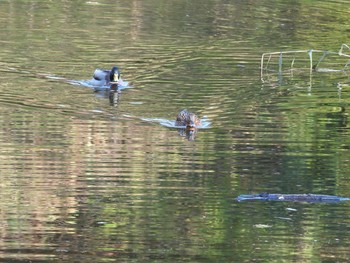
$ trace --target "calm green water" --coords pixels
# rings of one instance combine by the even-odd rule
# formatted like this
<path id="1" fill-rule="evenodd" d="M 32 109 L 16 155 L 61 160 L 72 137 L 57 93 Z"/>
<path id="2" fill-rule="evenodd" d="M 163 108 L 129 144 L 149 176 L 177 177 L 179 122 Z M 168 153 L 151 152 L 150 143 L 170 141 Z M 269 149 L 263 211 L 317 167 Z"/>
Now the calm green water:
<path id="1" fill-rule="evenodd" d="M 347 262 L 350 257 L 350 203 L 321 204 L 257 202 L 236 202 L 234 198 L 241 194 L 267 192 L 290 193 L 316 193 L 350 196 L 350 158 L 348 112 L 350 98 L 349 75 L 337 72 L 313 73 L 303 70 L 295 74 L 267 71 L 260 77 L 260 57 L 265 52 L 312 49 L 337 51 L 342 43 L 350 44 L 348 18 L 350 8 L 347 1 L 277 1 L 201 0 L 45 1 L 0 1 L 0 262 Z M 123 90 L 111 103 L 108 93 L 96 93 L 88 87 L 69 84 L 66 80 L 86 80 L 91 78 L 95 68 L 109 68 L 118 64 L 125 80 L 130 81 L 133 88 Z M 175 120 L 177 114 L 183 107 L 210 121 L 210 129 L 200 129 L 191 142 L 173 129 L 160 125 L 159 120 Z M 330 65 L 336 66 L 347 61 L 338 58 L 330 59 Z M 275 57 L 270 64 L 272 70 L 278 62 Z"/>

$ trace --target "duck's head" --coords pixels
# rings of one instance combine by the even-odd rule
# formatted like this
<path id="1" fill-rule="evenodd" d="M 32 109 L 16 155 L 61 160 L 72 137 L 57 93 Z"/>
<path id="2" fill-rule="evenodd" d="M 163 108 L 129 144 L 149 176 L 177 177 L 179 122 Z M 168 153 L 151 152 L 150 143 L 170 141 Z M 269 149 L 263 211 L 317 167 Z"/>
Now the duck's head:
<path id="1" fill-rule="evenodd" d="M 186 120 L 186 128 L 189 129 L 195 129 L 196 127 L 199 123 L 198 117 L 194 114 L 192 113 L 188 113 Z"/>
<path id="2" fill-rule="evenodd" d="M 120 73 L 118 67 L 115 66 L 115 68 L 114 66 L 110 72 L 110 81 L 113 82 L 118 82 L 120 78 Z"/>

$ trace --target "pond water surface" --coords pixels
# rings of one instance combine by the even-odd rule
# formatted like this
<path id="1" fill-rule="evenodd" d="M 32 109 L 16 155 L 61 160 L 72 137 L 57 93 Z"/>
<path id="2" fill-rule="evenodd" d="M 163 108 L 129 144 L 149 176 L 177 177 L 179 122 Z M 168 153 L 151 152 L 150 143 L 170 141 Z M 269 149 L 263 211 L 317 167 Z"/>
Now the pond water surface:
<path id="1" fill-rule="evenodd" d="M 40 1 L 0 1 L 0 223 L 0 262 L 347 262 L 350 257 L 350 202 L 334 203 L 237 202 L 235 198 L 241 194 L 268 192 L 279 193 L 308 193 L 350 196 L 350 157 L 348 111 L 350 96 L 348 72 L 313 72 L 303 69 L 294 73 L 284 71 L 277 75 L 278 58 L 271 58 L 270 69 L 260 74 L 260 57 L 265 52 L 312 49 L 338 51 L 342 43 L 350 44 L 349 1 L 276 1 L 204 0 Z M 72 85 L 91 78 L 95 68 L 109 68 L 118 64 L 124 80 L 132 87 L 117 92 L 97 91 L 86 85 Z M 171 126 L 179 111 L 185 108 L 205 119 L 205 129 L 200 129 L 190 139 Z M 347 58 L 335 56 L 327 64 L 335 67 L 346 64 Z M 307 53 L 295 61 L 309 61 Z"/>

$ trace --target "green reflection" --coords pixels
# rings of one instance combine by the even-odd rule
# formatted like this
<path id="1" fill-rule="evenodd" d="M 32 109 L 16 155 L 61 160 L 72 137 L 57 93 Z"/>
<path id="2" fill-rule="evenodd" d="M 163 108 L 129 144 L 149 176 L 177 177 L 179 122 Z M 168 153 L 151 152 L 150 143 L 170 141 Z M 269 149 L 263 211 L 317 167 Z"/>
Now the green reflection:
<path id="1" fill-rule="evenodd" d="M 0 72 L 0 155 L 1 195 L 0 210 L 2 242 L 0 258 L 5 261 L 102 262 L 106 261 L 149 262 L 274 262 L 344 261 L 347 257 L 349 214 L 345 204 L 331 206 L 323 205 L 252 203 L 238 204 L 233 200 L 238 194 L 269 191 L 286 193 L 309 192 L 348 196 L 349 159 L 347 110 L 349 98 L 348 75 L 315 74 L 311 80 L 308 74 L 278 77 L 272 76 L 267 83 L 261 83 L 259 66 L 261 53 L 283 50 L 312 48 L 335 50 L 346 40 L 347 3 L 342 1 L 274 1 L 179 1 L 139 0 L 135 1 L 63 1 L 49 2 L 27 1 L 1 1 L 0 6 Z M 108 97 L 84 87 L 74 86 L 62 81 L 40 77 L 42 73 L 74 80 L 89 79 L 96 67 L 108 68 L 118 64 L 125 79 L 134 85 L 133 89 L 123 90 L 116 105 L 110 105 Z M 162 118 L 174 121 L 178 112 L 184 107 L 212 121 L 212 128 L 199 131 L 194 142 L 185 141 L 175 130 L 141 120 L 147 118 Z"/>

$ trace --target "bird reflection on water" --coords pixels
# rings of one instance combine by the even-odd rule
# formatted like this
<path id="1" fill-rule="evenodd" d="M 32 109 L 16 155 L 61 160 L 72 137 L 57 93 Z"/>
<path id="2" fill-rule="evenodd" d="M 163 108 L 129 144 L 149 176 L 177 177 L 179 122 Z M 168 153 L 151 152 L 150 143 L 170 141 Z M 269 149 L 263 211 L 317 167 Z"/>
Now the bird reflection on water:
<path id="1" fill-rule="evenodd" d="M 115 107 L 118 106 L 121 94 L 120 90 L 119 89 L 118 84 L 113 84 L 112 86 L 111 84 L 110 91 L 109 89 L 108 94 L 110 105 Z"/>
<path id="2" fill-rule="evenodd" d="M 193 129 L 181 129 L 179 130 L 179 134 L 181 137 L 185 137 L 188 141 L 194 141 L 198 130 L 197 129 L 197 128 Z"/>

